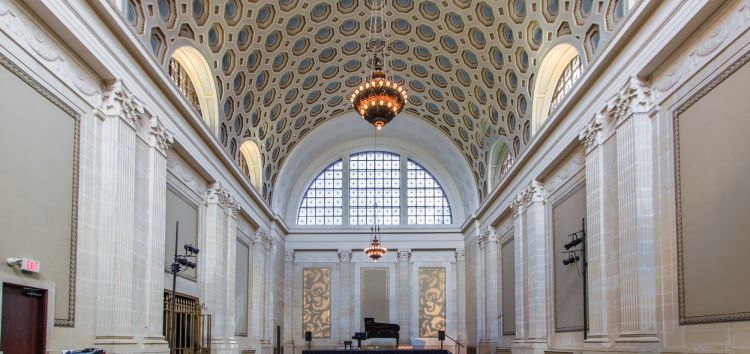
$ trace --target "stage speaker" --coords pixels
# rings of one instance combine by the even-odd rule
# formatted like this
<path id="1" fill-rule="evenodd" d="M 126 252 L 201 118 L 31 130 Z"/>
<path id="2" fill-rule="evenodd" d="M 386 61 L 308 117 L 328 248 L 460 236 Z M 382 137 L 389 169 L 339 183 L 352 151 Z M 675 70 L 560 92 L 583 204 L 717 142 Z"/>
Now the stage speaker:
<path id="1" fill-rule="evenodd" d="M 312 340 L 312 332 L 310 331 L 306 331 L 305 334 L 305 341 L 307 342 L 311 342 Z"/>
<path id="2" fill-rule="evenodd" d="M 446 332 L 444 331 L 438 331 L 438 340 L 440 341 L 444 341 L 446 338 Z"/>

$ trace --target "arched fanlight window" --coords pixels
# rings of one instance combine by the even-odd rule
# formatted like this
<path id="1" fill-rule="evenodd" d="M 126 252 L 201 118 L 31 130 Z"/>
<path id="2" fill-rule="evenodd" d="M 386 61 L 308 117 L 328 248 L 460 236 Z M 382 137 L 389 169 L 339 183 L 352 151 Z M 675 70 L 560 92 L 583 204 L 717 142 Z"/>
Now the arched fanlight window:
<path id="1" fill-rule="evenodd" d="M 202 115 L 199 99 L 195 87 L 186 70 L 175 58 L 170 58 L 169 75 L 173 82 L 183 94 L 188 101 L 199 114 Z"/>
<path id="2" fill-rule="evenodd" d="M 341 225 L 343 214 L 343 182 L 342 161 L 339 160 L 330 165 L 313 180 L 306 191 L 299 208 L 297 222 L 300 225 Z"/>
<path id="3" fill-rule="evenodd" d="M 537 72 L 537 77 L 534 81 L 531 125 L 530 130 L 530 135 L 536 132 L 542 125 L 547 118 L 559 105 L 572 88 L 581 75 L 582 71 L 582 60 L 577 49 L 572 44 L 562 43 L 551 48 L 545 55 L 541 63 Z"/>
<path id="4" fill-rule="evenodd" d="M 345 224 L 361 226 L 380 225 L 444 225 L 453 223 L 452 211 L 446 192 L 434 176 L 419 163 L 411 159 L 407 159 L 396 153 L 380 151 L 368 151 L 350 155 L 347 165 L 340 160 L 329 166 L 315 178 L 303 195 L 297 216 L 297 225 L 340 225 Z M 344 187 L 343 176 L 348 176 L 348 186 Z"/>
<path id="5" fill-rule="evenodd" d="M 571 89 L 573 85 L 581 76 L 581 65 L 580 56 L 577 55 L 567 64 L 558 80 L 552 95 L 549 109 L 549 113 L 553 112 Z"/>
<path id="6" fill-rule="evenodd" d="M 249 177 L 253 186 L 260 192 L 260 188 L 262 187 L 262 159 L 260 151 L 257 144 L 250 140 L 246 140 L 240 147 L 240 166 L 244 174 Z"/>
<path id="7" fill-rule="evenodd" d="M 452 224 L 452 215 L 450 205 L 443 189 L 435 178 L 425 169 L 420 165 L 412 160 L 408 160 L 407 165 L 407 216 L 408 224 L 424 225 L 445 224 Z"/>
<path id="8" fill-rule="evenodd" d="M 498 141 L 494 145 L 490 155 L 490 160 L 488 164 L 488 192 L 494 188 L 510 170 L 514 162 L 514 158 L 509 145 L 502 141 Z"/>
<path id="9" fill-rule="evenodd" d="M 373 225 L 377 219 L 377 225 L 391 225 L 400 224 L 401 205 L 400 194 L 400 155 L 392 153 L 380 151 L 376 152 L 364 152 L 350 155 L 349 212 L 349 221 L 351 225 Z"/>
<path id="10" fill-rule="evenodd" d="M 188 46 L 183 46 L 178 48 L 173 52 L 169 61 L 168 74 L 174 83 L 189 103 L 203 119 L 215 135 L 219 136 L 220 130 L 218 121 L 219 117 L 219 108 L 217 102 L 217 89 L 211 69 L 203 54 L 195 48 Z"/>

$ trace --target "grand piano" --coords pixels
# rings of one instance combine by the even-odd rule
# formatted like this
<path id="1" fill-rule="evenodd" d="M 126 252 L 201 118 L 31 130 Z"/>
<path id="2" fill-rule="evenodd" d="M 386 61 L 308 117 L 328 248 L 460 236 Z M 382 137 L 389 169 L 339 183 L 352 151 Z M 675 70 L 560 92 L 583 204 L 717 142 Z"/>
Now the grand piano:
<path id="1" fill-rule="evenodd" d="M 396 324 L 374 322 L 374 318 L 364 318 L 366 339 L 375 338 L 394 338 L 396 342 L 396 348 L 398 348 L 399 334 L 400 326 Z"/>

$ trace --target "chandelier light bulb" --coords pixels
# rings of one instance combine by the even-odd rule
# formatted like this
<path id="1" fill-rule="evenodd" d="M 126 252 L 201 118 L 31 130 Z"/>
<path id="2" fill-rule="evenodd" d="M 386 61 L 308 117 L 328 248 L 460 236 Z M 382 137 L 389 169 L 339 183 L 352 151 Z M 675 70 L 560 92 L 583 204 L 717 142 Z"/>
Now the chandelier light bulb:
<path id="1" fill-rule="evenodd" d="M 385 31 L 374 26 L 370 30 L 370 35 L 366 47 L 370 57 L 368 61 L 372 66 L 373 71 L 361 82 L 365 84 L 355 91 L 351 101 L 352 106 L 367 122 L 380 129 L 394 119 L 403 109 L 406 103 L 406 93 L 404 89 L 390 80 L 385 66 L 387 55 L 386 51 L 390 48 L 387 42 L 388 36 Z M 371 20 L 380 19 L 378 14 L 385 9 L 385 1 L 373 0 L 374 4 L 371 9 Z"/>

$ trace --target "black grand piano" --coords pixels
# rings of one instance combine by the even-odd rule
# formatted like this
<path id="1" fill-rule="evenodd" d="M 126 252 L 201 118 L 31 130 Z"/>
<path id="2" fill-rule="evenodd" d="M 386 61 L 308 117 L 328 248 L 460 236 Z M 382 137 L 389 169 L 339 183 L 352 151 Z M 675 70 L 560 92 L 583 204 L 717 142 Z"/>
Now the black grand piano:
<path id="1" fill-rule="evenodd" d="M 373 338 L 394 338 L 396 342 L 396 348 L 398 348 L 399 334 L 400 326 L 396 324 L 374 322 L 374 318 L 364 318 L 365 328 L 365 338 L 362 338 L 361 333 L 357 333 L 360 335 L 355 337 L 361 337 L 359 338 L 355 338 L 353 339 L 361 340 Z"/>

